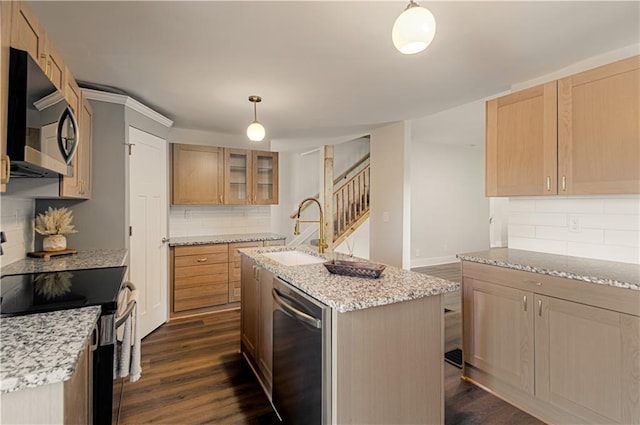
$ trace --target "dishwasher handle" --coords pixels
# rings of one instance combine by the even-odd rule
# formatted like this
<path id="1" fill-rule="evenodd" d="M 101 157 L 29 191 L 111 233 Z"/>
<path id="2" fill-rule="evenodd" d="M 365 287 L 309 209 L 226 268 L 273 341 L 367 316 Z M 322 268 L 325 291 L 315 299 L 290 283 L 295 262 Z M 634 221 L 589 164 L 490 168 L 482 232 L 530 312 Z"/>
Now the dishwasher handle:
<path id="1" fill-rule="evenodd" d="M 272 290 L 272 296 L 274 300 L 278 305 L 284 313 L 301 321 L 315 328 L 322 329 L 322 321 L 307 314 L 295 308 L 286 302 L 281 296 L 281 294 L 274 287 Z"/>

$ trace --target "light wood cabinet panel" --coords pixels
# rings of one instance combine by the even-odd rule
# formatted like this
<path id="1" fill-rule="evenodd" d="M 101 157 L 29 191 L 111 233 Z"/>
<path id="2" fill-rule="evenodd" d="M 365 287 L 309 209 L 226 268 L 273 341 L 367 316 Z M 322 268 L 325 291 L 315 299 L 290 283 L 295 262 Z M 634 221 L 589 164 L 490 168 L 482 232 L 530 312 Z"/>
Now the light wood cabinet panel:
<path id="1" fill-rule="evenodd" d="M 26 2 L 21 1 L 12 2 L 11 46 L 21 50 L 27 51 L 45 72 L 47 71 L 46 36 L 38 20 L 35 16 Z"/>
<path id="2" fill-rule="evenodd" d="M 174 311 L 179 312 L 201 308 L 225 304 L 228 302 L 228 289 L 226 281 L 219 284 L 212 284 L 208 280 L 204 286 L 182 289 L 176 289 L 174 295 Z"/>
<path id="3" fill-rule="evenodd" d="M 55 47 L 47 37 L 46 40 L 46 56 L 45 73 L 49 78 L 57 89 L 64 93 L 65 87 L 65 82 L 67 78 L 67 70 L 61 56 Z"/>
<path id="4" fill-rule="evenodd" d="M 258 367 L 264 378 L 264 384 L 268 394 L 271 394 L 272 388 L 272 372 L 273 350 L 273 316 L 272 293 L 274 274 L 264 269 L 259 269 L 259 277 L 260 305 L 258 337 L 257 357 Z"/>
<path id="5" fill-rule="evenodd" d="M 93 353 L 88 343 L 86 348 L 82 353 L 77 365 L 76 370 L 70 379 L 64 383 L 64 424 L 91 424 L 93 420 Z"/>
<path id="6" fill-rule="evenodd" d="M 251 150 L 224 148 L 225 155 L 224 194 L 224 204 L 251 204 L 252 174 L 252 159 Z"/>
<path id="7" fill-rule="evenodd" d="M 176 257 L 185 256 L 197 255 L 220 254 L 226 254 L 228 251 L 227 244 L 202 244 L 204 245 L 181 246 L 175 247 L 175 253 Z"/>
<path id="8" fill-rule="evenodd" d="M 468 278 L 465 282 L 464 293 L 464 319 L 467 331 L 465 335 L 465 361 L 470 364 L 528 393 L 533 394 L 534 388 L 534 356 L 533 293 L 506 287 Z"/>
<path id="9" fill-rule="evenodd" d="M 9 50 L 11 38 L 12 2 L 2 1 L 0 3 L 0 93 L 4 94 L 8 93 L 9 57 Z M 8 178 L 9 159 L 6 155 L 6 140 L 8 98 L 6 94 L 0 97 L 0 192 L 6 192 L 6 182 Z"/>
<path id="10" fill-rule="evenodd" d="M 93 117 L 92 108 L 88 100 L 82 98 L 81 91 L 69 72 L 67 76 L 71 78 L 66 84 L 67 90 L 65 96 L 70 105 L 74 111 L 79 129 L 78 136 L 78 144 L 76 152 L 70 164 L 72 174 L 68 176 L 60 176 L 60 196 L 67 198 L 88 199 L 91 197 L 92 143 Z"/>
<path id="11" fill-rule="evenodd" d="M 640 422 L 640 402 L 638 398 L 640 382 L 640 318 L 603 309 L 545 296 L 536 296 L 537 315 L 535 328 L 536 348 L 536 397 L 585 419 L 588 423 L 605 423 L 628 424 Z"/>
<path id="12" fill-rule="evenodd" d="M 252 186 L 252 199 L 251 203 L 264 205 L 273 204 L 278 204 L 278 152 L 257 151 L 253 151 L 252 155 L 253 175 L 251 180 Z"/>
<path id="13" fill-rule="evenodd" d="M 464 377 L 489 389 L 513 404 L 549 423 L 620 424 L 640 424 L 640 291 L 620 288 L 463 261 L 463 329 Z M 529 358 L 520 364 L 528 386 L 524 387 L 514 366 L 516 359 Z"/>
<path id="14" fill-rule="evenodd" d="M 263 241 L 251 241 L 247 242 L 232 243 L 228 245 L 229 265 L 229 302 L 237 302 L 241 300 L 241 256 L 237 248 L 263 247 Z"/>
<path id="15" fill-rule="evenodd" d="M 215 205 L 223 203 L 223 149 L 218 147 L 178 144 L 172 144 L 172 205 Z"/>
<path id="16" fill-rule="evenodd" d="M 535 195 L 556 194 L 557 152 L 557 86 L 556 81 L 488 101 L 486 107 L 486 196 Z"/>
<path id="17" fill-rule="evenodd" d="M 242 274 L 241 297 L 241 347 L 243 352 L 247 354 L 254 363 L 257 358 L 257 353 L 259 325 L 258 324 L 260 317 L 259 308 L 260 310 L 260 292 L 257 277 L 257 271 L 254 261 L 242 256 L 241 263 Z"/>
<path id="18" fill-rule="evenodd" d="M 558 86 L 559 96 L 558 102 L 559 106 L 559 162 L 560 194 L 601 194 L 640 193 L 640 55 L 630 58 L 597 68 L 559 80 Z"/>

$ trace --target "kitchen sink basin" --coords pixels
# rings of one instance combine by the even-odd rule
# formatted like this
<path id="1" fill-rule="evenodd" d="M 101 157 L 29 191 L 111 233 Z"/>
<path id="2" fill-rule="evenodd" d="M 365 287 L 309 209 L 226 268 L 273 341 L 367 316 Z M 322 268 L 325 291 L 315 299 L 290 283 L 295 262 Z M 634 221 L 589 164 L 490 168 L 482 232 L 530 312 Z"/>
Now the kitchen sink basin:
<path id="1" fill-rule="evenodd" d="M 284 251 L 264 253 L 262 254 L 270 259 L 275 261 L 283 265 L 288 266 L 296 266 L 322 263 L 326 261 L 325 259 L 300 251 L 294 250 L 289 251 Z"/>

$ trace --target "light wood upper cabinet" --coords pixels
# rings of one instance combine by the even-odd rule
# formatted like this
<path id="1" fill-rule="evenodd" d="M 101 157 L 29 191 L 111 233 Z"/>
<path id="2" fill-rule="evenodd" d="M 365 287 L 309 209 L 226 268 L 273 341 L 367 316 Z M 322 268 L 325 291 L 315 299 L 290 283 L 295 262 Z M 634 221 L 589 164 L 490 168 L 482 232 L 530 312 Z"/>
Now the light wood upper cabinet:
<path id="1" fill-rule="evenodd" d="M 250 204 L 251 200 L 252 176 L 253 178 L 252 167 L 252 157 L 251 150 L 224 148 L 224 204 Z"/>
<path id="2" fill-rule="evenodd" d="M 21 1 L 12 2 L 11 46 L 28 52 L 46 73 L 47 71 L 47 54 L 46 52 L 47 42 L 45 33 L 37 19 L 26 2 Z"/>
<path id="3" fill-rule="evenodd" d="M 172 205 L 214 205 L 223 203 L 223 149 L 218 147 L 181 144 L 172 144 Z"/>
<path id="4" fill-rule="evenodd" d="M 252 157 L 253 173 L 252 180 L 252 203 L 265 205 L 274 204 L 278 204 L 278 153 L 265 151 L 252 151 Z"/>
<path id="5" fill-rule="evenodd" d="M 88 100 L 83 98 L 75 80 L 71 82 L 67 82 L 69 97 L 67 101 L 76 101 L 76 96 L 78 96 L 76 105 L 70 104 L 75 113 L 79 129 L 79 136 L 77 150 L 70 164 L 72 171 L 71 175 L 60 177 L 60 196 L 67 198 L 90 199 L 92 183 L 91 179 L 92 167 L 92 145 L 93 115 L 91 106 Z"/>
<path id="6" fill-rule="evenodd" d="M 638 397 L 640 389 L 640 362 L 638 358 L 640 351 L 640 318 L 630 315 L 550 297 L 536 295 L 536 318 L 535 329 L 536 351 L 536 396 L 554 406 L 586 419 L 587 423 L 631 424 L 640 422 L 640 401 Z"/>
<path id="7" fill-rule="evenodd" d="M 60 55 L 51 41 L 46 37 L 45 62 L 45 73 L 49 78 L 57 89 L 64 92 L 65 88 L 65 83 L 69 77 L 67 75 L 68 71 Z"/>
<path id="8" fill-rule="evenodd" d="M 640 55 L 565 78 L 488 101 L 486 106 L 486 196 L 615 194 L 640 193 L 640 87 Z"/>
<path id="9" fill-rule="evenodd" d="M 556 81 L 488 101 L 486 107 L 486 196 L 536 195 L 556 194 L 557 150 L 557 86 Z"/>
<path id="10" fill-rule="evenodd" d="M 558 84 L 559 126 L 558 130 L 559 148 L 559 194 L 619 194 L 640 192 L 640 55 L 597 68 L 559 80 Z"/>

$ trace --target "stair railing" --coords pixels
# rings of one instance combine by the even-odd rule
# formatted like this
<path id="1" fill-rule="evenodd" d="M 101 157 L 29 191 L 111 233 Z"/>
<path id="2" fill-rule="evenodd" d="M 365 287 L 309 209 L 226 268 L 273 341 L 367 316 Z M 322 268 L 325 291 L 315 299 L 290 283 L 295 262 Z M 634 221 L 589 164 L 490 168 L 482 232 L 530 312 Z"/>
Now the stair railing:
<path id="1" fill-rule="evenodd" d="M 370 167 L 368 163 L 366 166 L 344 184 L 334 191 L 334 243 L 338 244 L 347 236 L 354 231 L 357 226 L 369 215 L 370 205 Z"/>

